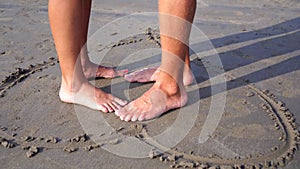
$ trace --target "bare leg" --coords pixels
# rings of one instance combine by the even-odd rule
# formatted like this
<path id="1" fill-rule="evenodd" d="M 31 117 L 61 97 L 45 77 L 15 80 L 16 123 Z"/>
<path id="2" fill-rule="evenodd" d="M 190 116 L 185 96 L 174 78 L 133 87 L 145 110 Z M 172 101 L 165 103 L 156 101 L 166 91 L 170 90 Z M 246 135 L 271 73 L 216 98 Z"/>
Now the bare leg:
<path id="1" fill-rule="evenodd" d="M 179 0 L 159 0 L 160 24 L 162 51 L 162 61 L 159 72 L 157 75 L 156 81 L 153 86 L 138 99 L 130 103 L 121 109 L 116 111 L 115 114 L 120 117 L 121 120 L 130 121 L 134 121 L 139 120 L 139 121 L 151 119 L 157 117 L 171 109 L 182 107 L 187 103 L 188 98 L 183 83 L 183 69 L 184 69 L 186 53 L 188 49 L 188 42 L 191 24 L 192 23 L 196 7 L 196 1 L 194 0 L 185 1 Z M 189 22 L 184 22 L 184 20 Z"/>
<path id="2" fill-rule="evenodd" d="M 87 80 L 82 69 L 80 53 L 86 39 L 84 31 L 84 10 L 87 10 L 83 0 L 66 0 L 62 1 L 58 0 L 49 0 L 49 16 L 50 24 L 58 55 L 62 74 L 62 80 L 59 94 L 61 101 L 83 105 L 93 109 L 100 110 L 104 112 L 111 112 L 126 104 L 126 101 L 123 101 L 92 86 Z"/>
<path id="3" fill-rule="evenodd" d="M 107 67 L 96 64 L 90 61 L 87 50 L 87 40 L 89 23 L 91 8 L 91 0 L 87 0 L 83 2 L 84 4 L 83 19 L 84 19 L 83 23 L 84 23 L 83 27 L 84 35 L 83 34 L 84 39 L 83 40 L 85 44 L 83 44 L 81 55 L 81 61 L 84 74 L 87 79 L 91 78 L 100 77 L 109 78 L 113 78 L 119 76 L 124 76 L 127 72 L 128 74 L 128 70 L 120 70 L 118 71 L 111 67 Z"/>
<path id="4" fill-rule="evenodd" d="M 137 70 L 131 73 L 127 74 L 124 75 L 124 79 L 130 82 L 138 82 L 142 83 L 147 82 L 152 82 L 156 81 L 157 77 L 157 76 L 159 73 L 159 66 L 157 67 L 150 67 Z M 185 59 L 185 63 L 183 73 L 183 82 L 184 86 L 186 86 L 190 85 L 193 81 L 193 76 L 190 65 L 189 48 L 187 44 L 185 51 L 186 49 Z M 194 14 L 191 19 L 192 21 L 194 17 Z"/>

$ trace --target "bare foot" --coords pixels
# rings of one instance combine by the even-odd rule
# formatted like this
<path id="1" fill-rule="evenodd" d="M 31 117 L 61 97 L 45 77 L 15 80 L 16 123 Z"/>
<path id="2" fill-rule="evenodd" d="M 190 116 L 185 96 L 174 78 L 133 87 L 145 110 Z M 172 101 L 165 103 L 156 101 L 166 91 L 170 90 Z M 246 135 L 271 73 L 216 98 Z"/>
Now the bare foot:
<path id="1" fill-rule="evenodd" d="M 127 101 L 124 101 L 110 94 L 108 94 L 99 89 L 96 88 L 89 83 L 87 82 L 81 85 L 76 91 L 71 89 L 71 90 L 66 87 L 62 84 L 60 90 L 59 95 L 60 99 L 64 102 L 77 104 L 85 106 L 91 108 L 91 109 L 100 110 L 104 112 L 112 112 L 118 109 L 119 109 L 127 104 Z"/>
<path id="2" fill-rule="evenodd" d="M 148 82 L 152 82 L 156 81 L 157 77 L 157 76 L 159 73 L 160 72 L 159 67 L 148 67 L 150 68 L 145 68 L 138 70 L 135 71 L 131 73 L 127 74 L 124 75 L 124 79 L 128 81 L 129 82 L 138 82 L 143 83 Z M 192 84 L 193 80 L 193 75 L 189 68 L 187 68 L 185 67 L 183 75 L 183 82 L 184 86 L 188 86 L 188 85 Z"/>
<path id="3" fill-rule="evenodd" d="M 181 91 L 178 86 L 174 87 L 171 87 L 165 84 L 160 84 L 159 85 L 157 81 L 151 88 L 140 97 L 127 105 L 121 109 L 115 111 L 115 114 L 120 117 L 121 120 L 128 121 L 137 121 L 135 120 L 142 121 L 152 119 L 157 117 L 161 115 L 171 109 L 182 107 L 186 104 L 188 99 L 186 91 L 182 88 Z"/>
<path id="4" fill-rule="evenodd" d="M 140 82 L 142 83 L 147 82 L 151 82 L 156 81 L 156 77 L 159 71 L 158 67 L 150 67 L 148 68 L 144 68 L 133 72 L 129 74 L 127 74 L 124 76 L 125 80 L 129 81 L 130 82 Z"/>
<path id="5" fill-rule="evenodd" d="M 92 78 L 100 77 L 107 78 L 113 78 L 121 76 L 122 78 L 126 73 L 127 75 L 128 71 L 127 69 L 123 70 L 116 70 L 112 67 L 107 67 L 95 64 L 96 63 L 89 62 L 89 63 L 82 66 L 84 74 L 87 79 Z"/>

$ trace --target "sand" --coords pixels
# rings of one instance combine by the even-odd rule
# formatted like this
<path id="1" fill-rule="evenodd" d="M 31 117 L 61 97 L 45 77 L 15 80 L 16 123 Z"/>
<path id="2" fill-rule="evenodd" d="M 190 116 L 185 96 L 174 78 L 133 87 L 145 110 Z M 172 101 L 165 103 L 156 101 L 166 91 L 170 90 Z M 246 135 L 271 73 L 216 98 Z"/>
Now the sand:
<path id="1" fill-rule="evenodd" d="M 60 72 L 47 17 L 47 1 L 26 2 L 9 0 L 0 4 L 0 31 L 1 35 L 0 62 L 0 101 L 1 105 L 0 124 L 0 168 L 153 168 L 279 168 L 294 169 L 299 167 L 300 156 L 298 151 L 300 138 L 298 125 L 300 117 L 299 108 L 300 93 L 299 50 L 300 7 L 297 1 L 243 1 L 234 2 L 225 0 L 209 1 L 198 1 L 197 13 L 195 19 L 195 24 L 210 40 L 194 35 L 191 45 L 193 52 L 191 64 L 195 79 L 192 85 L 187 87 L 190 99 L 186 107 L 171 111 L 156 119 L 141 123 L 128 123 L 121 121 L 113 114 L 107 114 L 60 102 L 58 96 L 60 80 Z M 143 12 L 156 12 L 157 4 L 149 1 L 141 1 L 137 2 L 129 0 L 107 1 L 101 0 L 93 3 L 89 36 L 91 40 L 101 27 L 105 36 L 96 38 L 96 43 L 90 43 L 90 54 L 92 58 L 108 66 L 116 66 L 120 69 L 127 68 L 131 71 L 148 66 L 157 65 L 160 60 L 159 49 L 160 45 L 157 26 Z M 93 82 L 98 87 L 123 99 L 132 100 L 138 97 L 153 84 L 126 83 L 123 78 L 111 79 L 97 79 Z M 117 39 L 128 28 L 115 24 L 108 25 L 114 20 L 132 13 L 141 14 L 138 19 L 145 20 L 136 34 Z M 216 99 L 221 97 L 226 90 L 226 101 L 222 113 L 212 119 L 219 119 L 218 124 L 212 132 L 205 133 L 201 130 L 206 127 L 213 128 L 213 124 L 206 123 L 215 98 L 222 109 L 222 101 Z M 226 88 L 216 78 L 224 75 Z M 220 58 L 221 66 L 214 59 L 217 53 Z M 111 29 L 105 29 L 105 23 Z"/>

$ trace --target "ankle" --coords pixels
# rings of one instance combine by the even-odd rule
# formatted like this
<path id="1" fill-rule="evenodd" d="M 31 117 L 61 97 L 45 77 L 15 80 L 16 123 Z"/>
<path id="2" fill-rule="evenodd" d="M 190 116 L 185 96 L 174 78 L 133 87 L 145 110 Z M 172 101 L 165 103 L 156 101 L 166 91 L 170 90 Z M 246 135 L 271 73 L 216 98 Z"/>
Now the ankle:
<path id="1" fill-rule="evenodd" d="M 167 93 L 169 96 L 178 95 L 180 94 L 180 90 L 184 88 L 180 87 L 183 86 L 176 82 L 178 81 L 176 80 L 169 75 L 167 74 L 163 74 L 165 73 L 161 74 L 161 72 L 158 76 L 158 78 L 156 82 L 156 84 L 158 87 L 159 88 Z"/>
<path id="2" fill-rule="evenodd" d="M 86 84 L 87 82 L 83 80 L 76 80 L 78 81 L 72 80 L 66 80 L 66 79 L 62 77 L 61 86 L 61 90 L 60 88 L 61 92 L 63 90 L 65 92 L 71 93 L 75 93 L 79 91 L 82 87 L 82 86 Z"/>

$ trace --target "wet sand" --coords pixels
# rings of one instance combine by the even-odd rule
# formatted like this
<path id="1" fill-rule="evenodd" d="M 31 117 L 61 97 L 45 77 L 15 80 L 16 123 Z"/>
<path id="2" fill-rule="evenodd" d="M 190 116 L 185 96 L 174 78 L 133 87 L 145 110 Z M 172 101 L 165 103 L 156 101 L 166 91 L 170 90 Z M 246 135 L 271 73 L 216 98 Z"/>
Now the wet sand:
<path id="1" fill-rule="evenodd" d="M 300 156 L 298 151 L 300 138 L 298 125 L 300 117 L 299 109 L 300 91 L 298 83 L 300 79 L 299 52 L 300 5 L 295 1 L 242 1 L 236 2 L 220 0 L 212 2 L 199 0 L 195 20 L 195 24 L 210 40 L 192 33 L 191 52 L 192 68 L 195 78 L 193 85 L 186 87 L 190 98 L 186 107 L 168 112 L 157 119 L 141 123 L 129 123 L 121 121 L 113 114 L 107 114 L 60 102 L 58 96 L 60 80 L 60 72 L 47 17 L 47 1 L 28 2 L 18 1 L 0 2 L 0 31 L 1 35 L 0 62 L 1 73 L 0 96 L 1 109 L 0 120 L 0 161 L 1 168 L 167 168 L 244 168 L 278 168 L 295 169 L 299 167 Z M 90 39 L 89 46 L 92 59 L 108 66 L 116 66 L 121 69 L 126 67 L 131 71 L 150 65 L 156 65 L 160 62 L 159 39 L 155 18 L 142 12 L 155 12 L 158 4 L 148 1 L 107 1 L 101 0 L 93 3 L 89 35 Z M 152 83 L 142 84 L 125 82 L 123 78 L 111 79 L 97 79 L 92 81 L 98 87 L 123 99 L 132 100 L 138 97 L 145 91 L 151 87 Z M 110 24 L 113 20 L 132 14 L 137 18 L 136 22 L 142 21 L 136 34 L 125 36 L 122 31 L 133 28 L 119 24 Z M 212 109 L 216 104 L 219 109 L 225 108 L 221 113 L 211 114 Z M 222 65 L 218 65 L 215 58 L 220 58 Z M 98 36 L 99 29 L 104 34 L 102 38 Z M 217 99 L 226 96 L 225 102 Z M 215 127 L 215 119 L 220 119 Z M 221 76 L 225 82 L 218 80 Z M 141 144 L 143 149 L 139 150 Z M 121 156 L 125 153 L 127 157 Z"/>

